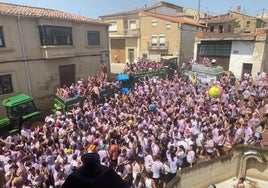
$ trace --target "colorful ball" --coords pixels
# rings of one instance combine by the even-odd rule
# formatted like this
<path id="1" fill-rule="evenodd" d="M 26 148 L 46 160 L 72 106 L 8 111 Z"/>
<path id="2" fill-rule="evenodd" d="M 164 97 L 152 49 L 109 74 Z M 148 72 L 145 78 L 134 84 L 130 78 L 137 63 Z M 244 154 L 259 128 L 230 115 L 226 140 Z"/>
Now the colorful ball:
<path id="1" fill-rule="evenodd" d="M 209 91 L 209 96 L 212 98 L 219 98 L 221 94 L 220 89 L 216 86 L 214 86 L 210 88 Z"/>

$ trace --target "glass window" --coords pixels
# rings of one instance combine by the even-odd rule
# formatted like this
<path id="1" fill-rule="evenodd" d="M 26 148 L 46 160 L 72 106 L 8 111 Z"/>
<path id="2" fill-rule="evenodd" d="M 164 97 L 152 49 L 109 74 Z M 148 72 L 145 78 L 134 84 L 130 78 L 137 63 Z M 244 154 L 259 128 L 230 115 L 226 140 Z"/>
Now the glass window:
<path id="1" fill-rule="evenodd" d="M 4 27 L 0 26 L 0 47 L 5 47 L 4 37 L 3 32 L 3 28 Z"/>
<path id="2" fill-rule="evenodd" d="M 171 28 L 171 22 L 166 22 L 166 28 L 169 29 Z"/>
<path id="3" fill-rule="evenodd" d="M 152 36 L 151 40 L 152 46 L 157 46 L 157 41 L 158 43 L 157 39 L 157 36 Z"/>
<path id="4" fill-rule="evenodd" d="M 36 111 L 35 105 L 34 105 L 33 101 L 28 101 L 30 102 L 24 103 L 19 106 L 20 112 L 23 116 L 26 115 L 27 115 Z"/>
<path id="5" fill-rule="evenodd" d="M 223 25 L 219 25 L 219 30 L 218 31 L 219 33 L 223 33 Z"/>
<path id="6" fill-rule="evenodd" d="M 117 31 L 117 23 L 115 22 L 111 22 L 109 27 L 109 31 Z"/>
<path id="7" fill-rule="evenodd" d="M 39 26 L 39 30 L 41 43 L 42 46 L 47 45 L 71 45 L 73 44 L 72 37 L 72 29 L 73 28 L 69 27 L 53 26 L 41 25 L 43 26 Z"/>
<path id="8" fill-rule="evenodd" d="M 246 27 L 250 27 L 250 21 L 247 21 L 246 23 Z"/>
<path id="9" fill-rule="evenodd" d="M 89 46 L 94 45 L 100 45 L 100 35 L 99 31 L 88 31 L 88 35 L 87 33 L 88 39 L 88 44 Z"/>
<path id="10" fill-rule="evenodd" d="M 136 21 L 134 20 L 129 22 L 130 26 L 130 29 L 136 29 Z"/>
<path id="11" fill-rule="evenodd" d="M 157 25 L 157 20 L 152 20 L 152 27 L 156 27 Z"/>
<path id="12" fill-rule="evenodd" d="M 0 95 L 11 93 L 13 93 L 13 87 L 12 83 L 11 74 L 7 75 L 0 75 Z"/>
<path id="13" fill-rule="evenodd" d="M 214 26 L 212 26 L 214 25 L 210 26 L 210 32 L 213 32 L 214 30 Z"/>
<path id="14" fill-rule="evenodd" d="M 159 38 L 159 43 L 160 47 L 165 47 L 165 35 L 160 35 Z"/>

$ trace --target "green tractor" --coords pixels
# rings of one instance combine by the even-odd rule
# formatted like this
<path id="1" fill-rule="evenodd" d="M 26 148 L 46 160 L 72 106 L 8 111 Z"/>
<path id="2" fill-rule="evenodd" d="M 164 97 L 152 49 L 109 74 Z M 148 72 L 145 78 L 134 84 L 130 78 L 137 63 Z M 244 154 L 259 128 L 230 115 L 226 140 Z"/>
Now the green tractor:
<path id="1" fill-rule="evenodd" d="M 2 119 L 0 119 L 0 136 L 7 136 L 11 134 L 15 134 L 19 132 L 21 128 L 22 125 L 26 127 L 27 128 L 32 129 L 36 127 L 41 126 L 44 124 L 45 119 L 41 112 L 38 111 L 35 105 L 33 98 L 27 95 L 23 94 L 18 94 L 18 95 L 7 98 L 2 101 L 2 105 L 6 108 L 7 116 L 6 118 Z"/>

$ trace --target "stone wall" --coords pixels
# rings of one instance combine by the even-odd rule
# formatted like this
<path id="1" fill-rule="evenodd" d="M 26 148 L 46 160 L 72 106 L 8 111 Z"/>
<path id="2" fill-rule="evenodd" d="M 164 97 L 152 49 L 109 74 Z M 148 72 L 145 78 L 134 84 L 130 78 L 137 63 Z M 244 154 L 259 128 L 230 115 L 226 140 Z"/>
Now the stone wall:
<path id="1" fill-rule="evenodd" d="M 191 168 L 186 168 L 179 171 L 176 177 L 168 184 L 168 188 L 183 188 L 188 187 L 203 188 L 207 187 L 211 184 L 215 184 L 237 176 L 239 175 L 240 165 L 242 164 L 241 161 L 245 155 L 246 152 L 251 151 L 256 151 L 261 154 L 263 158 L 263 162 L 259 162 L 258 157 L 252 155 L 248 155 L 246 161 L 246 176 L 257 178 L 263 180 L 268 181 L 268 165 L 267 161 L 268 157 L 268 150 L 263 149 L 255 147 L 239 146 L 232 150 L 232 152 L 227 155 L 204 162 L 197 164 Z"/>

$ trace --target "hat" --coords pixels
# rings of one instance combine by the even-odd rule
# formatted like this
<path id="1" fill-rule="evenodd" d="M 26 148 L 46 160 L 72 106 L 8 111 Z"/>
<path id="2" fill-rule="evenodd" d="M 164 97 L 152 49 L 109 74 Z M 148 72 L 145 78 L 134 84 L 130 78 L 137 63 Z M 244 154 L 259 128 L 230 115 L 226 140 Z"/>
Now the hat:
<path id="1" fill-rule="evenodd" d="M 83 154 L 81 157 L 81 161 L 85 164 L 95 164 L 95 163 L 100 161 L 100 158 L 98 154 L 96 153 L 85 153 L 87 154 Z"/>

